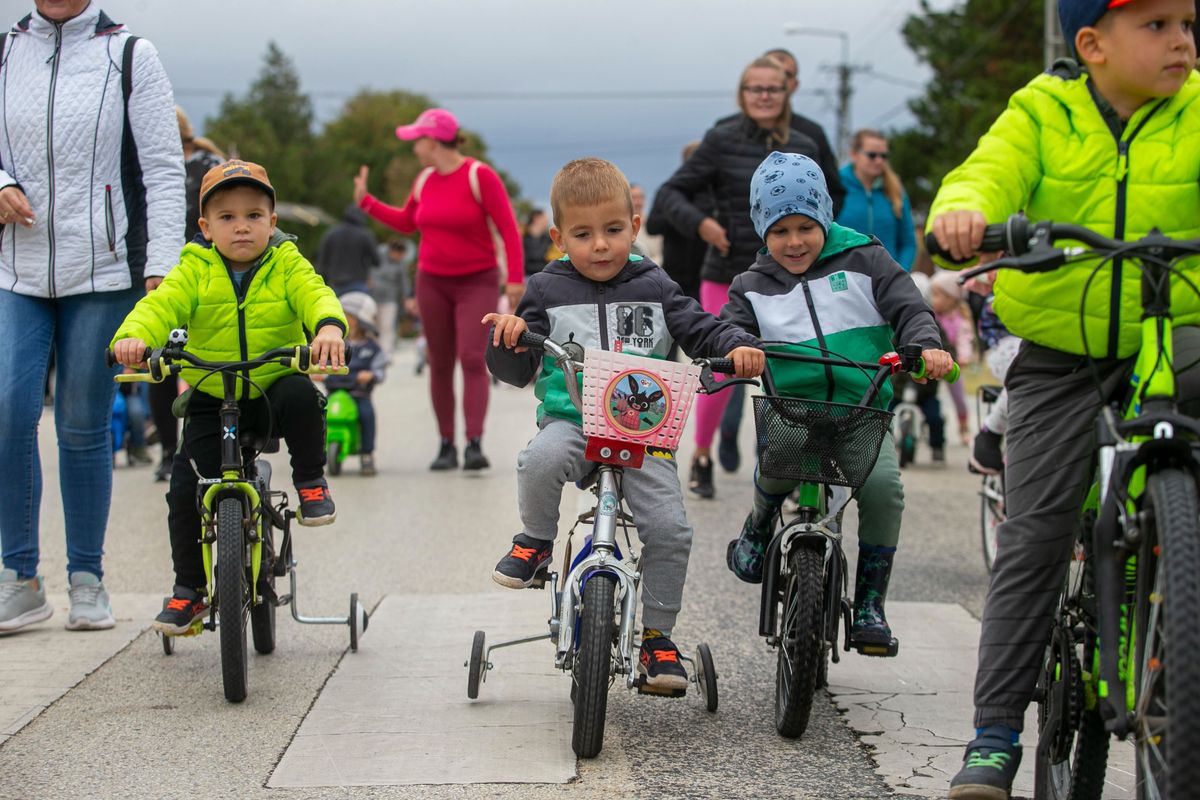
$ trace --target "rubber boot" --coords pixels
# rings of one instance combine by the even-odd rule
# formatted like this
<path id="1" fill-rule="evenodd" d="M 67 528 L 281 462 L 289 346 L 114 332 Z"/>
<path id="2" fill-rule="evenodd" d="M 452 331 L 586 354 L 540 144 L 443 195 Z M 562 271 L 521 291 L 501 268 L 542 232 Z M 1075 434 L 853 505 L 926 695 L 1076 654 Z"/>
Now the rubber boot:
<path id="1" fill-rule="evenodd" d="M 739 539 L 730 541 L 727 550 L 727 566 L 742 581 L 755 584 L 762 583 L 766 548 L 769 543 L 771 534 L 771 518 L 756 521 L 754 511 L 746 517 Z"/>
<path id="2" fill-rule="evenodd" d="M 896 547 L 868 546 L 860 545 L 857 565 L 851 643 L 884 646 L 890 646 L 893 642 L 892 632 L 886 619 L 884 606 Z"/>

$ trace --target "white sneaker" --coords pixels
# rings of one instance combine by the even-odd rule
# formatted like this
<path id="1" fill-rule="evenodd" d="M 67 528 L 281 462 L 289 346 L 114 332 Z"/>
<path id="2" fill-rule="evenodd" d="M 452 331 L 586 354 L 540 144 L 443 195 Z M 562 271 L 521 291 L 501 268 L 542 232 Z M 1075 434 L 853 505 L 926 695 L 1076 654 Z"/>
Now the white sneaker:
<path id="1" fill-rule="evenodd" d="M 0 634 L 13 632 L 32 624 L 46 620 L 52 616 L 53 610 L 46 600 L 43 580 L 40 576 L 28 581 L 19 581 L 15 570 L 5 569 L 0 571 Z"/>
<path id="2" fill-rule="evenodd" d="M 69 630 L 96 630 L 111 629 L 116 625 L 107 592 L 97 576 L 88 572 L 74 572 L 69 575 L 70 587 L 69 591 L 70 607 L 69 617 L 65 627 Z"/>

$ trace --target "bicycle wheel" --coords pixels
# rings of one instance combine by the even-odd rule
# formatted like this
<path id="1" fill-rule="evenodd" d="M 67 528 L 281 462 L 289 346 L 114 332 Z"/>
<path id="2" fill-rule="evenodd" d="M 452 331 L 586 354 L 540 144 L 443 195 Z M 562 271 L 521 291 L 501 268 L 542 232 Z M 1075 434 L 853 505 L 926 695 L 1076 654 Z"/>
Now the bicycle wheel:
<path id="1" fill-rule="evenodd" d="M 1109 736 L 1097 708 L 1086 709 L 1082 674 L 1076 645 L 1068 639 L 1064 640 L 1064 627 L 1055 627 L 1039 684 L 1038 732 L 1040 741 L 1045 739 L 1048 745 L 1045 751 L 1039 746 L 1035 751 L 1035 800 L 1102 800 L 1109 743 Z M 1046 731 L 1053 724 L 1054 731 Z"/>
<path id="2" fill-rule="evenodd" d="M 1143 542 L 1138 555 L 1138 590 L 1135 614 L 1136 660 L 1135 744 L 1137 756 L 1137 789 L 1139 798 L 1189 797 L 1200 782 L 1200 760 L 1194 756 L 1200 749 L 1200 695 L 1194 690 L 1200 683 L 1200 631 L 1193 618 L 1200 606 L 1200 531 L 1196 483 L 1191 475 L 1175 468 L 1157 471 L 1148 478 L 1144 505 L 1150 523 L 1143 525 Z"/>
<path id="3" fill-rule="evenodd" d="M 899 466 L 903 468 L 911 464 L 915 460 L 916 442 L 916 429 L 914 413 L 910 410 L 901 410 L 899 414 L 898 434 L 896 438 Z"/>
<path id="4" fill-rule="evenodd" d="M 269 654 L 274 651 L 276 644 L 276 606 L 272 599 L 276 596 L 274 589 L 276 580 L 274 566 L 274 531 L 269 519 L 264 516 L 262 527 L 263 534 L 262 553 L 257 592 L 263 599 L 251 606 L 250 615 L 252 638 L 255 650 L 260 654 Z"/>
<path id="5" fill-rule="evenodd" d="M 997 543 L 997 528 L 1005 520 L 1004 491 L 1004 474 L 983 475 L 980 493 L 981 515 L 981 536 L 983 557 L 987 571 L 992 572 L 996 555 Z"/>
<path id="6" fill-rule="evenodd" d="M 596 572 L 589 577 L 585 585 L 579 617 L 578 650 L 575 656 L 573 675 L 576 691 L 574 706 L 573 750 L 581 758 L 594 758 L 602 748 L 606 714 L 607 696 L 612 670 L 612 653 L 615 631 L 615 576 L 604 572 Z"/>
<path id="7" fill-rule="evenodd" d="M 248 608 L 249 584 L 246 561 L 246 544 L 243 528 L 243 506 L 239 498 L 227 497 L 219 501 L 218 510 L 216 576 L 216 597 L 218 608 L 222 671 L 225 698 L 231 702 L 243 702 L 247 693 L 247 669 L 246 624 Z"/>
<path id="8" fill-rule="evenodd" d="M 824 651 L 822 610 L 824 590 L 824 561 L 822 553 L 801 543 L 795 546 L 788 558 L 789 576 L 784 593 L 776 677 L 775 723 L 779 735 L 795 739 L 803 734 L 808 724 Z"/>

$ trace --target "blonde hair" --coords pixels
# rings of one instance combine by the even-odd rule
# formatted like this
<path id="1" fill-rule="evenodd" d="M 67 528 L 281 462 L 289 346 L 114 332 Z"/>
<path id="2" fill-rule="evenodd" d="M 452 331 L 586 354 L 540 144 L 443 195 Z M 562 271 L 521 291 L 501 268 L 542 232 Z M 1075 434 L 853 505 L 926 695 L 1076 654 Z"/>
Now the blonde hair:
<path id="1" fill-rule="evenodd" d="M 776 59 L 770 56 L 762 56 L 751 62 L 743 71 L 738 82 L 737 93 L 737 103 L 739 108 L 744 115 L 749 117 L 748 111 L 743 90 L 749 72 L 754 69 L 770 69 L 778 72 L 781 82 L 786 90 L 787 82 L 787 74 L 782 64 Z M 771 145 L 776 146 L 786 145 L 790 138 L 791 110 L 789 99 L 785 96 L 782 111 L 771 127 Z"/>
<path id="2" fill-rule="evenodd" d="M 554 176 L 550 191 L 550 201 L 555 227 L 561 227 L 563 208 L 567 206 L 594 206 L 607 202 L 616 201 L 624 203 L 632 219 L 633 213 L 633 204 L 628 180 L 618 167 L 610 162 L 599 158 L 589 157 L 571 161 L 562 167 Z"/>
<path id="3" fill-rule="evenodd" d="M 890 200 L 895 217 L 901 217 L 903 206 L 903 188 L 900 178 L 891 167 L 889 162 L 885 160 L 882 173 L 884 195 Z M 887 137 L 877 130 L 864 128 L 857 131 L 854 135 L 852 143 L 852 152 L 861 152 L 865 138 L 875 138 L 887 142 Z"/>

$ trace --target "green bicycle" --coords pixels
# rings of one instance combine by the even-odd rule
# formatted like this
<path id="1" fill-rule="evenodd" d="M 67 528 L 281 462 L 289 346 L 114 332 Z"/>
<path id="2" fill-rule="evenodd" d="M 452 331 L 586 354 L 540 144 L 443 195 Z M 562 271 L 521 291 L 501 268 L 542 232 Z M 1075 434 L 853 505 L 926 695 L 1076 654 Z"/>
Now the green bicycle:
<path id="1" fill-rule="evenodd" d="M 224 391 L 219 420 L 223 430 L 238 433 L 221 438 L 221 477 L 199 477 L 197 490 L 202 522 L 200 537 L 210 611 L 208 621 L 198 620 L 185 636 L 199 635 L 202 630 L 219 630 L 224 695 L 231 702 L 242 702 L 247 694 L 248 654 L 246 632 L 248 621 L 256 652 L 267 655 L 275 650 L 275 613 L 278 606 L 289 605 L 295 621 L 308 624 L 348 624 L 352 652 L 357 650 L 358 638 L 368 625 L 368 614 L 354 593 L 351 597 L 348 617 L 306 617 L 299 612 L 296 602 L 296 576 L 290 524 L 296 513 L 288 508 L 288 493 L 270 489 L 271 464 L 257 456 L 269 449 L 271 437 L 244 432 L 239 426 L 238 386 L 250 369 L 269 363 L 278 363 L 304 373 L 331 372 L 317 369 L 306 346 L 273 349 L 254 359 L 235 362 L 207 362 L 184 350 L 188 335 L 182 330 L 172 331 L 167 348 L 147 348 L 143 356 L 149 371 L 115 375 L 116 382 L 159 382 L 176 379 L 185 363 L 207 372 L 195 386 L 219 373 Z M 289 576 L 291 593 L 280 596 L 275 591 L 276 578 Z M 175 636 L 162 635 L 164 654 L 173 654 Z M 110 367 L 116 363 L 111 350 L 105 352 Z M 348 370 L 344 366 L 331 374 L 345 374 Z"/>
<path id="2" fill-rule="evenodd" d="M 1082 258 L 1099 260 L 1083 292 L 1115 257 L 1142 270 L 1142 342 L 1134 363 L 1127 399 L 1105 405 L 1096 423 L 1095 481 L 1081 511 L 1076 549 L 1056 613 L 1035 700 L 1039 705 L 1035 786 L 1036 798 L 1099 800 L 1103 790 L 1110 735 L 1135 741 L 1137 797 L 1149 800 L 1194 796 L 1200 777 L 1200 632 L 1194 616 L 1200 605 L 1200 509 L 1197 486 L 1200 422 L 1178 411 L 1170 297 L 1173 280 L 1197 292 L 1197 286 L 1177 262 L 1200 254 L 1200 240 L 1176 241 L 1156 232 L 1136 241 L 1112 240 L 1079 226 L 1027 220 L 1019 215 L 987 228 L 981 252 L 1006 250 L 1006 258 L 963 272 L 960 282 L 996 268 L 1045 273 Z M 944 253 L 928 238 L 932 253 Z"/>

